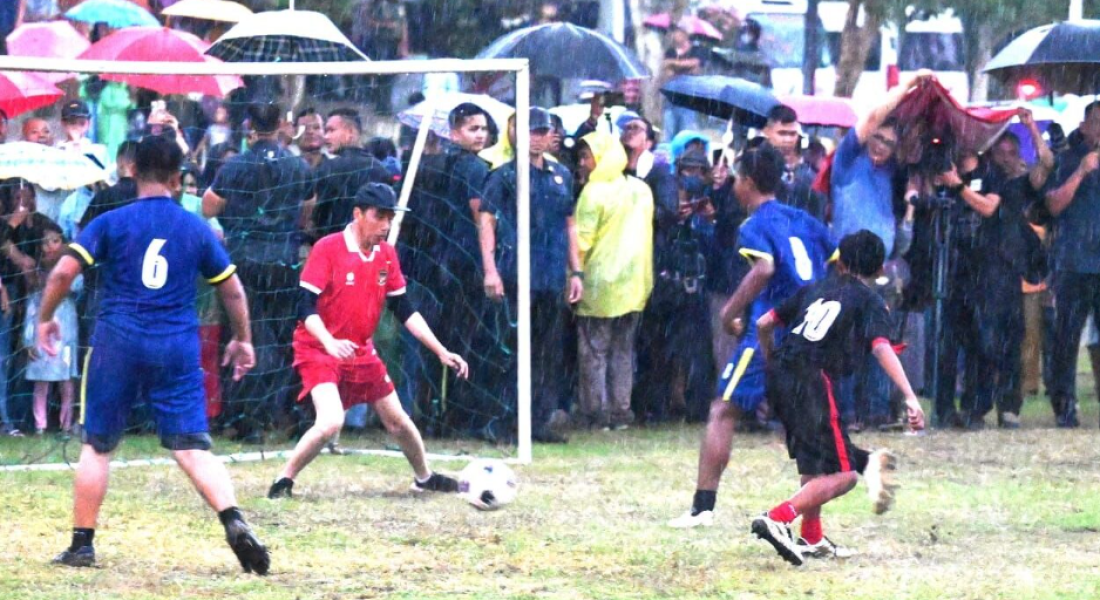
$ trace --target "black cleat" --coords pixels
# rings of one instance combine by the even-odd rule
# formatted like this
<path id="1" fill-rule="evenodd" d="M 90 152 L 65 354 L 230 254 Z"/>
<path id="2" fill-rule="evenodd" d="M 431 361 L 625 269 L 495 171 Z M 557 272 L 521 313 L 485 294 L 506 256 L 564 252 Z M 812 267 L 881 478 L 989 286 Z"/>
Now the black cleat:
<path id="1" fill-rule="evenodd" d="M 57 565 L 63 565 L 71 567 L 95 567 L 95 552 L 93 546 L 89 545 L 81 547 L 77 550 L 67 549 L 52 559 L 51 563 Z"/>
<path id="2" fill-rule="evenodd" d="M 294 484 L 293 480 L 284 477 L 277 480 L 271 486 L 267 495 L 269 499 L 289 498 L 293 497 L 292 489 Z"/>
<path id="3" fill-rule="evenodd" d="M 270 558 L 267 550 L 258 539 L 244 521 L 237 519 L 229 522 L 225 527 L 227 536 L 227 542 L 236 555 L 245 573 L 255 573 L 262 576 L 267 574 L 270 566 Z"/>
<path id="4" fill-rule="evenodd" d="M 773 520 L 765 512 L 752 522 L 751 530 L 756 537 L 769 543 L 783 559 L 795 566 L 802 566 L 804 562 L 802 551 L 793 538 L 789 525 Z"/>
<path id="5" fill-rule="evenodd" d="M 429 491 L 433 492 L 454 493 L 458 492 L 458 481 L 453 478 L 437 473 L 433 472 L 425 482 L 418 482 L 415 478 L 410 490 L 417 493 L 427 492 Z"/>

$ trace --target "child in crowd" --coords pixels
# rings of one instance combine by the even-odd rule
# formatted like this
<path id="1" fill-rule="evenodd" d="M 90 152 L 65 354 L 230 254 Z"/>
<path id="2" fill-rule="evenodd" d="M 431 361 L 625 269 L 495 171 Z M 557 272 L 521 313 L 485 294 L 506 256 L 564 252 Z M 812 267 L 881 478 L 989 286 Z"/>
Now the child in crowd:
<path id="1" fill-rule="evenodd" d="M 58 307 L 55 318 L 60 324 L 61 336 L 58 355 L 51 357 L 38 351 L 35 340 L 39 305 L 47 275 L 61 257 L 66 244 L 59 227 L 51 222 L 43 230 L 38 265 L 37 288 L 30 297 L 24 323 L 23 340 L 31 355 L 26 368 L 26 380 L 34 382 L 33 405 L 36 432 L 39 436 L 46 431 L 48 420 L 47 401 L 52 383 L 59 383 L 61 400 L 60 423 L 63 432 L 70 433 L 72 427 L 75 380 L 79 375 L 77 364 L 78 320 L 75 301 L 71 296 L 65 298 Z"/>

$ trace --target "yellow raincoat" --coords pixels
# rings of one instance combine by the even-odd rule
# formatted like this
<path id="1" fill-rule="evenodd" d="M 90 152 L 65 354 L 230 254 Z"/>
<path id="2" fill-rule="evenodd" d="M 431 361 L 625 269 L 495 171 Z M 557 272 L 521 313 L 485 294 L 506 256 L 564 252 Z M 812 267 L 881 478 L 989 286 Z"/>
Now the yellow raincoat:
<path id="1" fill-rule="evenodd" d="M 654 205 L 651 190 L 642 180 L 624 175 L 627 164 L 627 155 L 618 138 L 606 132 L 593 132 L 581 138 L 592 151 L 596 166 L 582 192 L 575 210 L 581 261 L 585 275 L 583 298 L 578 307 L 578 316 L 612 318 L 643 310 L 653 287 L 653 227 Z"/>

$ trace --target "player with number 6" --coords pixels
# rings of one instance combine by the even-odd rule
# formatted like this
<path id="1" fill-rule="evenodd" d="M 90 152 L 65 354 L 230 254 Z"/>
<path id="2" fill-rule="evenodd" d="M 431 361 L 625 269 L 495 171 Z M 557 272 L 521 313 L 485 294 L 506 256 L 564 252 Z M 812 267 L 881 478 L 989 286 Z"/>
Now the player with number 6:
<path id="1" fill-rule="evenodd" d="M 696 490 L 690 511 L 668 522 L 674 529 L 712 525 L 718 485 L 729 459 L 733 433 L 738 420 L 754 421 L 756 411 L 765 399 L 764 365 L 755 321 L 780 303 L 793 295 L 799 288 L 822 278 L 835 247 L 825 226 L 804 211 L 780 203 L 774 198 L 786 169 L 782 155 L 767 143 L 744 152 L 738 163 L 734 191 L 738 201 L 751 215 L 739 229 L 738 252 L 753 265 L 722 310 L 721 318 L 727 329 L 742 339 L 720 376 L 716 399 L 712 402 L 700 452 Z M 747 310 L 750 319 L 747 328 L 742 322 Z"/>
<path id="2" fill-rule="evenodd" d="M 98 266 L 100 273 L 100 304 L 90 348 L 85 358 L 81 391 L 82 448 L 74 485 L 74 525 L 71 545 L 52 562 L 73 567 L 95 566 L 94 533 L 100 509 L 107 490 L 110 458 L 122 438 L 133 403 L 142 396 L 151 404 L 160 440 L 221 520 L 230 546 L 245 571 L 265 575 L 269 567 L 269 553 L 252 532 L 237 507 L 233 487 L 224 464 L 210 452 L 203 371 L 200 365 L 199 327 L 196 280 L 200 274 L 217 289 L 234 332 L 225 352 L 223 365 L 232 365 L 234 380 L 238 380 L 256 364 L 245 292 L 220 241 L 202 219 L 184 210 L 174 198 L 180 192 L 183 152 L 173 140 L 151 135 L 139 141 L 136 152 L 136 201 L 95 218 L 81 233 L 49 275 L 39 312 L 37 346 L 46 355 L 57 356 L 58 325 L 53 316 L 61 300 L 69 293 L 74 279 L 85 269 Z"/>

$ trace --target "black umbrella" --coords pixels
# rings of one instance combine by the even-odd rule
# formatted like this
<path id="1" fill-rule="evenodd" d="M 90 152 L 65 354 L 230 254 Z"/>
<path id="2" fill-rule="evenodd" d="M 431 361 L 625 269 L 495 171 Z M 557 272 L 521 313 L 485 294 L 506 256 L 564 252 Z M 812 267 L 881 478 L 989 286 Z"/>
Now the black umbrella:
<path id="1" fill-rule="evenodd" d="M 325 15 L 311 11 L 284 10 L 258 13 L 238 23 L 217 40 L 205 53 L 227 62 L 336 62 L 369 60 L 340 31 Z"/>
<path id="2" fill-rule="evenodd" d="M 673 105 L 685 107 L 701 113 L 725 119 L 733 118 L 739 124 L 759 127 L 764 125 L 768 112 L 781 102 L 772 94 L 770 89 L 743 79 L 724 76 L 680 76 L 666 83 L 660 90 Z"/>
<path id="3" fill-rule="evenodd" d="M 990 60 L 984 71 L 1011 85 L 1032 78 L 1042 85 L 1045 91 L 1080 94 L 1094 94 L 1100 92 L 1100 20 L 1079 20 L 1046 25 L 1029 30 L 1015 39 Z"/>
<path id="4" fill-rule="evenodd" d="M 499 38 L 479 53 L 476 58 L 528 58 L 533 74 L 545 77 L 592 79 L 614 82 L 625 79 L 649 78 L 650 74 L 648 70 L 630 50 L 602 33 L 568 23 L 550 23 L 516 30 Z"/>

